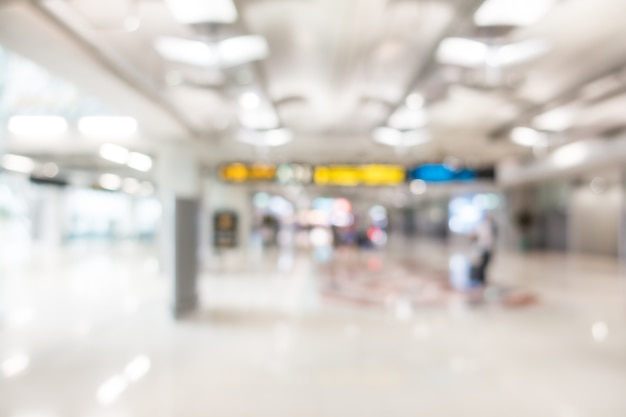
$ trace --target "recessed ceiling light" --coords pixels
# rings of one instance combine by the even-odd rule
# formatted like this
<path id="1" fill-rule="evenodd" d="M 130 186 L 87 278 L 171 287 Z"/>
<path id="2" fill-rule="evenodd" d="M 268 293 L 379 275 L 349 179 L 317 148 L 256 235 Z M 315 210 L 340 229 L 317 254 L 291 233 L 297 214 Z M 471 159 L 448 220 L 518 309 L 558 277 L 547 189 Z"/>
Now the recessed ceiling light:
<path id="1" fill-rule="evenodd" d="M 154 44 L 155 50 L 164 58 L 170 61 L 205 67 L 216 67 L 229 68 L 255 61 L 265 59 L 269 54 L 269 48 L 265 38 L 255 35 L 239 36 L 212 43 L 173 37 L 158 37 Z"/>
<path id="2" fill-rule="evenodd" d="M 530 128 L 524 127 L 515 127 L 511 132 L 510 138 L 512 142 L 521 146 L 532 147 L 546 145 L 547 143 L 547 138 L 546 134 Z"/>
<path id="3" fill-rule="evenodd" d="M 390 117 L 388 123 L 389 126 L 395 129 L 402 130 L 409 130 L 424 127 L 427 123 L 428 118 L 426 112 L 423 110 L 412 110 L 407 107 L 399 107 Z"/>
<path id="4" fill-rule="evenodd" d="M 115 163 L 122 164 L 126 164 L 129 158 L 130 153 L 129 150 L 121 146 L 113 144 L 105 144 L 100 147 L 99 153 L 102 158 Z"/>
<path id="5" fill-rule="evenodd" d="M 422 108 L 424 104 L 424 98 L 421 94 L 417 93 L 412 93 L 407 96 L 407 97 L 405 101 L 407 107 L 412 110 L 418 110 Z"/>
<path id="6" fill-rule="evenodd" d="M 272 108 L 258 108 L 260 109 L 240 112 L 239 117 L 240 124 L 245 128 L 257 130 L 268 130 L 277 128 L 280 124 L 278 116 Z"/>
<path id="7" fill-rule="evenodd" d="M 99 184 L 101 188 L 112 191 L 116 191 L 120 189 L 122 184 L 122 179 L 117 175 L 108 173 L 100 176 L 99 180 Z"/>
<path id="8" fill-rule="evenodd" d="M 219 42 L 217 48 L 220 66 L 226 68 L 233 67 L 254 61 L 262 60 L 268 57 L 269 53 L 269 47 L 265 38 L 257 35 L 246 35 L 226 39 Z"/>
<path id="9" fill-rule="evenodd" d="M 501 46 L 495 48 L 495 55 L 494 60 L 497 65 L 504 67 L 518 65 L 533 60 L 542 56 L 549 52 L 550 48 L 549 44 L 546 41 L 538 39 L 534 39 L 525 41 L 513 43 Z"/>
<path id="10" fill-rule="evenodd" d="M 246 92 L 240 96 L 239 101 L 240 106 L 246 109 L 253 109 L 257 108 L 261 104 L 261 100 L 258 94 L 254 92 Z"/>
<path id="11" fill-rule="evenodd" d="M 12 171 L 21 173 L 28 174 L 32 173 L 36 165 L 34 160 L 30 158 L 19 155 L 10 154 L 6 154 L 2 156 L 1 165 L 4 169 Z"/>
<path id="12" fill-rule="evenodd" d="M 440 44 L 437 51 L 437 58 L 440 63 L 450 65 L 455 65 L 467 67 L 477 67 L 485 64 L 489 49 L 487 45 L 482 42 L 470 39 L 453 37 L 444 39 Z"/>
<path id="13" fill-rule="evenodd" d="M 168 37 L 158 37 L 154 44 L 155 50 L 164 58 L 170 61 L 179 62 L 187 64 L 206 67 L 217 66 L 219 61 L 218 53 L 215 49 L 210 47 L 207 43 L 195 40 L 191 40 L 182 38 Z"/>
<path id="14" fill-rule="evenodd" d="M 213 0 L 209 1 L 195 0 L 164 0 L 176 20 L 184 24 L 207 23 L 234 23 L 238 18 L 237 10 L 232 0 Z"/>
<path id="15" fill-rule="evenodd" d="M 17 136 L 36 137 L 53 137 L 63 135 L 67 130 L 68 126 L 66 121 L 63 117 L 57 116 L 12 116 L 8 122 L 8 131 Z"/>
<path id="16" fill-rule="evenodd" d="M 555 0 L 486 0 L 474 15 L 474 21 L 477 26 L 528 26 L 537 22 L 546 15 L 555 2 Z"/>
<path id="17" fill-rule="evenodd" d="M 556 132 L 560 132 L 569 129 L 572 125 L 575 119 L 576 113 L 576 109 L 569 107 L 560 107 L 548 111 L 535 117 L 533 120 L 533 126 L 541 130 Z"/>
<path id="18" fill-rule="evenodd" d="M 246 129 L 242 129 L 239 133 L 238 140 L 251 145 L 265 147 L 273 147 L 285 145 L 293 140 L 293 133 L 290 129 L 284 128 L 274 129 L 259 131 Z"/>
<path id="19" fill-rule="evenodd" d="M 150 156 L 141 153 L 135 152 L 131 152 L 127 161 L 127 165 L 132 168 L 143 172 L 147 172 L 151 169 L 153 164 L 152 159 Z"/>
<path id="20" fill-rule="evenodd" d="M 430 137 L 426 131 L 422 130 L 412 130 L 404 132 L 390 127 L 379 127 L 373 131 L 372 136 L 375 141 L 385 145 L 397 147 L 410 147 L 430 141 Z"/>
<path id="21" fill-rule="evenodd" d="M 78 123 L 78 128 L 81 133 L 87 136 L 106 138 L 114 138 L 129 137 L 136 133 L 138 127 L 135 119 L 131 117 L 105 116 L 88 116 L 80 119 Z"/>

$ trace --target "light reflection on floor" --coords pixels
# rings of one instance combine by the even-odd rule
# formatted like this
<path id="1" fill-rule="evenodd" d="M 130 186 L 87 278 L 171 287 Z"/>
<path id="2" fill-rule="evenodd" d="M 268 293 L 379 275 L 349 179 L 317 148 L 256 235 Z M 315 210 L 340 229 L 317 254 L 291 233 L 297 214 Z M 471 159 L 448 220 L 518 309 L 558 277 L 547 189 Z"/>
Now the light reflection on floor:
<path id="1" fill-rule="evenodd" d="M 523 308 L 507 308 L 497 303 L 470 303 L 464 294 L 451 290 L 444 302 L 431 304 L 417 303 L 397 286 L 391 301 L 368 306 L 337 303 L 324 296 L 325 268 L 333 268 L 336 275 L 361 278 L 364 269 L 384 281 L 400 274 L 409 280 L 416 265 L 423 271 L 447 271 L 456 250 L 425 242 L 415 242 L 385 253 L 345 254 L 324 265 L 313 265 L 308 257 L 293 252 L 266 258 L 263 266 L 246 273 L 205 274 L 200 282 L 204 309 L 187 320 L 175 324 L 168 316 L 167 282 L 159 275 L 155 251 L 136 247 L 67 248 L 40 262 L 32 252 L 21 257 L 0 257 L 0 416 L 14 417 L 253 416 L 381 416 L 444 416 L 621 417 L 626 415 L 626 331 L 624 278 L 617 263 L 600 258 L 543 254 L 524 256 L 499 253 L 491 275 L 498 286 L 524 288 L 538 295 L 540 302 Z"/>

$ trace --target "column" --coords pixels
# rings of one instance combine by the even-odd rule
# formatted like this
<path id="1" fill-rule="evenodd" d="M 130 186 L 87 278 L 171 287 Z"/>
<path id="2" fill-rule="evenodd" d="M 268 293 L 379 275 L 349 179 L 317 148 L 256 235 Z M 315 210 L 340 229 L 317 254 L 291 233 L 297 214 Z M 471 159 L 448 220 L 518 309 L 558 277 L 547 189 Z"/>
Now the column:
<path id="1" fill-rule="evenodd" d="M 195 310 L 198 305 L 197 278 L 198 272 L 198 229 L 200 198 L 200 182 L 199 161 L 191 146 L 175 145 L 162 147 L 158 162 L 158 184 L 162 203 L 161 252 L 162 265 L 167 278 L 171 283 L 172 292 L 171 297 L 172 314 L 176 318 L 180 318 Z"/>

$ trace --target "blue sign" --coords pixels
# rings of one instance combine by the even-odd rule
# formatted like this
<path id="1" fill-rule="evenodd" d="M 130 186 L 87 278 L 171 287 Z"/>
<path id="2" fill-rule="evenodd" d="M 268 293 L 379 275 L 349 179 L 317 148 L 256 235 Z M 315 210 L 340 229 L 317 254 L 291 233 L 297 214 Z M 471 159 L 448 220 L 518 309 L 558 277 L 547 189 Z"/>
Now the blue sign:
<path id="1" fill-rule="evenodd" d="M 475 171 L 468 169 L 463 169 L 455 170 L 443 164 L 426 164 L 408 171 L 408 176 L 409 180 L 422 180 L 426 182 L 445 182 L 468 181 L 475 180 L 477 176 Z"/>

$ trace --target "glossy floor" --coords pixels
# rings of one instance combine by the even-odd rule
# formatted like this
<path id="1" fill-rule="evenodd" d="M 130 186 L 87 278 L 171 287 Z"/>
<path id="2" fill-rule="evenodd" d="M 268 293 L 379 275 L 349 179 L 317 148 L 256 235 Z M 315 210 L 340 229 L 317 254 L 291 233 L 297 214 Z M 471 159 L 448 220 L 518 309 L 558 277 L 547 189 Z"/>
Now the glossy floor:
<path id="1" fill-rule="evenodd" d="M 388 253 L 339 253 L 329 265 L 315 265 L 308 256 L 284 253 L 251 272 L 207 273 L 201 280 L 203 309 L 185 321 L 175 322 L 169 318 L 168 283 L 161 277 L 155 251 L 135 246 L 107 247 L 77 246 L 57 251 L 9 248 L 0 253 L 0 417 L 128 417 L 265 416 L 280 417 L 393 416 L 622 417 L 626 415 L 626 282 L 615 260 L 582 256 L 498 254 L 491 276 L 502 287 L 520 289 L 537 297 L 535 303 L 510 307 L 489 298 L 483 303 L 440 282 L 458 262 L 456 250 L 420 241 L 393 247 Z M 403 280 L 437 283 L 437 302 L 420 303 L 409 297 Z M 343 282 L 357 283 L 367 281 L 367 302 L 355 302 Z M 433 285 L 413 286 L 412 290 L 432 293 Z"/>

